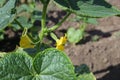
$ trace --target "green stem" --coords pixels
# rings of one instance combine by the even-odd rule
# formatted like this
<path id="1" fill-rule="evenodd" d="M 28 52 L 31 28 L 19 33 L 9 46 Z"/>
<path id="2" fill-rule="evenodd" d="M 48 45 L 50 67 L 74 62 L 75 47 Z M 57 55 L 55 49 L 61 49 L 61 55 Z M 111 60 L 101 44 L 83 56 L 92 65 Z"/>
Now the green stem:
<path id="1" fill-rule="evenodd" d="M 87 18 L 85 17 L 83 21 L 83 25 L 82 29 L 84 32 L 87 26 L 87 23 L 86 22 Z"/>
<path id="2" fill-rule="evenodd" d="M 57 24 L 51 28 L 50 27 L 48 31 L 50 32 L 53 31 L 62 25 L 63 22 L 70 16 L 71 12 L 68 12 L 70 13 L 66 13 L 68 14 Z"/>
<path id="3" fill-rule="evenodd" d="M 42 17 L 41 24 L 42 28 L 41 26 L 41 32 L 39 34 L 40 42 L 42 42 L 44 35 L 44 31 L 46 27 L 46 17 L 47 5 L 44 5 L 43 8 Z"/>
<path id="4" fill-rule="evenodd" d="M 15 18 L 15 22 L 19 25 L 22 30 L 24 29 L 24 28 L 20 22 L 16 19 Z"/>

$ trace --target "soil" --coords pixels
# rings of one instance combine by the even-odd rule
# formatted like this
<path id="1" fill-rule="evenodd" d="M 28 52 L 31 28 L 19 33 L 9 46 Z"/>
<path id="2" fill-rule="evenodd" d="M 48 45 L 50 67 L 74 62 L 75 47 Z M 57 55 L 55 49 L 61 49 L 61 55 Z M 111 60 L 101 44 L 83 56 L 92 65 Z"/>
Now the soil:
<path id="1" fill-rule="evenodd" d="M 73 63 L 73 64 L 78 66 L 82 64 L 87 64 L 92 72 L 94 73 L 97 79 L 98 80 L 120 80 L 120 17 L 114 16 L 115 17 L 104 18 L 98 19 L 99 24 L 97 25 L 88 25 L 88 27 L 86 31 L 87 35 L 80 43 L 76 44 L 72 44 L 68 42 L 65 47 L 65 51 L 70 58 Z M 1 41 L 0 42 L 0 51 L 9 51 L 13 50 L 14 47 L 19 44 L 19 38 L 21 34 L 22 33 L 11 31 L 7 33 L 6 33 L 7 37 L 5 40 Z M 56 11 L 51 11 L 50 13 L 49 11 L 48 17 L 50 20 L 48 23 L 48 25 L 52 25 L 56 24 L 63 15 L 64 17 L 65 13 L 66 12 Z M 70 26 L 73 26 L 77 28 L 79 25 L 79 23 L 70 21 L 71 20 L 67 20 L 60 28 L 55 31 L 55 32 L 58 36 L 62 36 Z M 120 9 L 120 0 L 106 0 L 108 1 L 112 4 L 116 6 L 116 7 Z M 93 36 L 97 36 L 95 35 L 99 36 L 99 40 L 93 41 L 92 38 Z M 14 32 L 12 33 L 10 33 L 14 36 L 9 38 L 10 32 Z M 71 17 L 74 17 L 74 15 L 71 15 Z M 8 31 L 12 29 L 10 29 L 8 30 L 6 30 L 6 32 Z"/>

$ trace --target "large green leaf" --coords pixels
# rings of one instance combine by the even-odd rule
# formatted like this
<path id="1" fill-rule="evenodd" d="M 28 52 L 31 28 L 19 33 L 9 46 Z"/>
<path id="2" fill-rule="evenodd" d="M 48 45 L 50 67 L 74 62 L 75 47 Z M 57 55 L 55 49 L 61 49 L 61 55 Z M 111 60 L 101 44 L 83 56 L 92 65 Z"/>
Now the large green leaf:
<path id="1" fill-rule="evenodd" d="M 1 57 L 0 64 L 0 80 L 76 80 L 75 74 L 74 73 L 74 69 L 72 64 L 68 58 L 65 54 L 65 53 L 62 52 L 52 48 L 48 49 L 45 50 L 45 51 L 38 53 L 38 54 L 34 59 L 29 56 L 24 52 L 21 52 L 11 53 L 2 58 Z"/>
<path id="2" fill-rule="evenodd" d="M 1 8 L 0 9 L 0 30 L 4 29 L 7 25 L 13 21 L 15 17 L 15 11 L 14 7 L 15 7 L 16 0 L 10 0 Z"/>
<path id="3" fill-rule="evenodd" d="M 113 6 L 108 3 L 104 0 L 53 0 L 58 4 L 64 9 L 71 12 L 76 14 L 80 16 L 95 17 L 103 17 L 116 15 L 120 14 L 120 10 L 118 10 L 114 8 L 113 7 Z"/>
<path id="4" fill-rule="evenodd" d="M 24 80 L 32 80 L 32 74 L 33 76 L 32 71 L 33 73 L 32 64 L 32 58 L 27 55 L 23 53 L 12 53 L 8 55 L 7 55 L 3 58 L 1 58 L 0 63 L 0 80 L 21 80 L 19 79 Z"/>

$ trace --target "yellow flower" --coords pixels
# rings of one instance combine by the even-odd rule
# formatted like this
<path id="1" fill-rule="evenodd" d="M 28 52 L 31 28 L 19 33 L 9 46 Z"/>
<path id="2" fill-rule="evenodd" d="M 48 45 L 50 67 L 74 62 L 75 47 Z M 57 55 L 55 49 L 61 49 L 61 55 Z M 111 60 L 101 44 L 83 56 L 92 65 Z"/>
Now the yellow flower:
<path id="1" fill-rule="evenodd" d="M 63 38 L 62 36 L 61 38 L 56 40 L 56 49 L 62 50 L 63 51 L 64 50 L 64 46 L 67 41 L 67 39 L 66 34 Z"/>
<path id="2" fill-rule="evenodd" d="M 55 49 L 62 50 L 63 52 L 64 48 L 64 45 L 59 45 L 55 47 L 57 48 Z"/>
<path id="3" fill-rule="evenodd" d="M 29 35 L 22 35 L 20 39 L 20 44 L 19 42 L 20 46 L 20 47 L 25 48 L 34 48 L 35 45 L 32 44 L 32 42 L 28 36 Z"/>

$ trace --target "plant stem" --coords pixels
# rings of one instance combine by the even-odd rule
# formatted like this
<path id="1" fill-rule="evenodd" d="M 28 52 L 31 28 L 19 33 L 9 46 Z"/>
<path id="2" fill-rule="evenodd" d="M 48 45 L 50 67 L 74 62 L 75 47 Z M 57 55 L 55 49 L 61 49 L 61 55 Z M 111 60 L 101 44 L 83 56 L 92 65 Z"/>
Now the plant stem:
<path id="1" fill-rule="evenodd" d="M 50 27 L 48 31 L 50 32 L 53 31 L 62 25 L 63 22 L 70 16 L 71 12 L 68 12 L 70 13 L 66 13 L 68 14 L 57 24 L 51 28 Z"/>
<path id="2" fill-rule="evenodd" d="M 21 24 L 16 18 L 15 21 L 15 22 L 18 24 L 23 31 L 24 28 Z"/>
<path id="3" fill-rule="evenodd" d="M 87 24 L 86 22 L 87 18 L 85 17 L 83 21 L 83 23 L 82 30 L 85 31 Z"/>
<path id="4" fill-rule="evenodd" d="M 43 6 L 42 18 L 41 23 L 42 28 L 41 26 L 41 32 L 39 34 L 40 42 L 42 42 L 44 35 L 44 30 L 46 27 L 46 17 L 47 5 L 49 4 Z"/>

